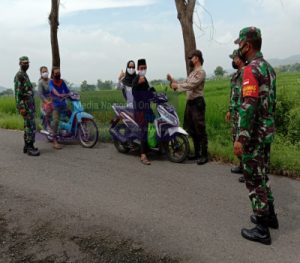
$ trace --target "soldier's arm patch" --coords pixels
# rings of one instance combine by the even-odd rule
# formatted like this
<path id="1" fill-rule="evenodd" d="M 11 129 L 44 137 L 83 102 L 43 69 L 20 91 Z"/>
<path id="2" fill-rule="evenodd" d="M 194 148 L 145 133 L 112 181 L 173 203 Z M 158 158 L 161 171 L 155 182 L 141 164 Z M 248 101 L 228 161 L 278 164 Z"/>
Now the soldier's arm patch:
<path id="1" fill-rule="evenodd" d="M 250 66 L 248 66 L 244 69 L 243 78 L 242 89 L 242 93 L 243 97 L 253 97 L 257 98 L 259 94 L 259 87 L 258 82 L 255 77 Z"/>

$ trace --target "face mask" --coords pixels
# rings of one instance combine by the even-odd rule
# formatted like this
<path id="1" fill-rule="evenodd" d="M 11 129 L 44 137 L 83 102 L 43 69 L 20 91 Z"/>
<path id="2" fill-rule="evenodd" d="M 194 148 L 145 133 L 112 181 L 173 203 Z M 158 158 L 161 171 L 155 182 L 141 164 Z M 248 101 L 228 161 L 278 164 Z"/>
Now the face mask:
<path id="1" fill-rule="evenodd" d="M 60 80 L 61 76 L 61 74 L 59 73 L 57 74 L 55 74 L 54 77 L 55 80 Z"/>
<path id="2" fill-rule="evenodd" d="M 140 70 L 139 73 L 140 76 L 145 76 L 147 71 L 148 70 Z"/>
<path id="3" fill-rule="evenodd" d="M 244 54 L 243 51 L 242 51 L 246 44 L 246 42 L 243 46 L 238 49 L 238 54 L 240 58 L 244 61 L 246 61 L 247 60 L 245 52 Z"/>
<path id="4" fill-rule="evenodd" d="M 47 79 L 49 74 L 47 73 L 49 72 L 43 72 L 41 76 L 43 77 L 41 78 Z"/>
<path id="5" fill-rule="evenodd" d="M 237 64 L 233 61 L 232 62 L 232 66 L 234 69 L 238 69 L 238 68 Z"/>
<path id="6" fill-rule="evenodd" d="M 28 70 L 29 66 L 30 65 L 21 65 L 21 69 L 26 72 Z"/>
<path id="7" fill-rule="evenodd" d="M 135 69 L 133 68 L 127 68 L 127 73 L 131 75 L 133 75 L 135 73 Z"/>
<path id="8" fill-rule="evenodd" d="M 189 61 L 189 66 L 190 68 L 194 68 L 194 62 L 193 64 L 192 60 Z"/>

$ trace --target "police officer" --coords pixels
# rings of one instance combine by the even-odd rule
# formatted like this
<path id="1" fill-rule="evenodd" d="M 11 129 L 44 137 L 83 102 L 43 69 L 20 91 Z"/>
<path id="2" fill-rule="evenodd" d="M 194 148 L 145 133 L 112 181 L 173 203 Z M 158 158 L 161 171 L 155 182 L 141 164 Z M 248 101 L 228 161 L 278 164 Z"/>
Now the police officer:
<path id="1" fill-rule="evenodd" d="M 184 127 L 188 132 L 192 138 L 194 144 L 195 154 L 194 159 L 196 159 L 198 165 L 202 165 L 208 162 L 208 142 L 206 130 L 205 119 L 205 112 L 206 106 L 204 98 L 204 89 L 206 74 L 202 66 L 204 61 L 201 50 L 193 50 L 189 56 L 190 66 L 192 70 L 188 77 L 185 81 L 181 82 L 177 82 L 169 73 L 166 78 L 170 81 L 171 88 L 177 91 L 181 92 L 186 91 L 187 96 L 187 100 L 185 112 L 184 117 Z"/>
<path id="2" fill-rule="evenodd" d="M 29 67 L 29 60 L 27 56 L 21 56 L 19 60 L 20 69 L 15 76 L 14 80 L 15 92 L 16 106 L 18 111 L 22 116 L 24 120 L 24 140 L 25 144 L 23 150 L 23 152 L 31 156 L 39 156 L 40 154 L 39 150 L 34 147 L 36 126 L 35 123 L 35 111 L 34 92 L 33 87 L 28 76 L 26 72 Z"/>
<path id="3" fill-rule="evenodd" d="M 242 102 L 240 110 L 239 123 L 239 133 L 234 144 L 234 153 L 238 156 L 242 156 L 243 170 L 246 186 L 249 191 L 249 197 L 251 201 L 254 214 L 249 218 L 256 225 L 253 229 L 241 229 L 241 235 L 245 238 L 252 241 L 260 242 L 267 245 L 271 244 L 271 239 L 269 227 L 277 229 L 279 227 L 277 218 L 274 208 L 274 200 L 270 185 L 269 179 L 266 174 L 264 156 L 264 151 L 265 145 L 271 143 L 273 140 L 275 130 L 274 121 L 275 96 L 276 84 L 276 75 L 274 70 L 270 64 L 264 59 L 261 50 L 262 41 L 260 28 L 252 27 L 248 27 L 241 30 L 238 39 L 234 42 L 239 45 L 239 50 L 241 57 L 249 63 L 244 69 L 242 87 Z"/>
<path id="4" fill-rule="evenodd" d="M 232 54 L 229 56 L 232 60 L 232 67 L 237 71 L 232 75 L 230 83 L 230 98 L 229 109 L 227 113 L 225 118 L 227 122 L 231 121 L 232 129 L 232 137 L 233 143 L 235 142 L 237 133 L 238 133 L 238 128 L 239 112 L 241 101 L 241 96 L 242 76 L 242 72 L 245 65 L 245 61 L 239 56 L 239 54 L 238 50 L 234 50 Z M 234 173 L 242 174 L 243 172 L 243 168 L 242 163 L 241 156 L 239 156 L 239 166 L 238 166 L 231 168 L 231 172 Z M 244 180 L 244 179 L 243 175 L 239 180 Z"/>

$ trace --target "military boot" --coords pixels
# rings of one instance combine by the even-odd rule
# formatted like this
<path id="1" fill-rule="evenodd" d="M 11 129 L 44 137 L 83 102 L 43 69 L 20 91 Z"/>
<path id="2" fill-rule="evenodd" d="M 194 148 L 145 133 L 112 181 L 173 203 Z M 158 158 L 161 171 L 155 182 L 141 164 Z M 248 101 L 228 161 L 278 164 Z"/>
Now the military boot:
<path id="1" fill-rule="evenodd" d="M 36 149 L 33 144 L 33 143 L 30 144 L 28 144 L 27 150 L 27 154 L 30 156 L 39 156 L 40 154 L 40 152 L 37 147 Z"/>
<path id="2" fill-rule="evenodd" d="M 28 145 L 26 142 L 23 148 L 23 152 L 24 154 L 27 153 Z"/>
<path id="3" fill-rule="evenodd" d="M 32 147 L 34 150 L 38 150 L 38 148 L 36 148 L 32 145 L 34 144 L 29 143 L 25 143 L 24 147 L 23 148 L 23 153 L 27 153 L 28 152 L 28 148 Z"/>
<path id="4" fill-rule="evenodd" d="M 279 223 L 277 218 L 277 214 L 275 213 L 274 204 L 270 202 L 269 203 L 269 214 L 266 219 L 267 226 L 273 229 L 278 229 L 279 227 Z M 257 224 L 257 217 L 255 215 L 251 215 L 250 218 L 251 222 L 255 224 Z"/>
<path id="5" fill-rule="evenodd" d="M 267 219 L 264 215 L 263 217 L 257 217 L 257 224 L 254 228 L 250 229 L 245 229 L 244 227 L 241 231 L 241 234 L 245 239 L 256 242 L 259 242 L 266 245 L 270 245 L 271 243 L 271 238 L 268 226 L 267 225 Z"/>
<path id="6" fill-rule="evenodd" d="M 234 166 L 236 167 L 231 168 L 231 173 L 242 174 L 243 174 L 243 167 L 241 161 L 239 166 Z"/>

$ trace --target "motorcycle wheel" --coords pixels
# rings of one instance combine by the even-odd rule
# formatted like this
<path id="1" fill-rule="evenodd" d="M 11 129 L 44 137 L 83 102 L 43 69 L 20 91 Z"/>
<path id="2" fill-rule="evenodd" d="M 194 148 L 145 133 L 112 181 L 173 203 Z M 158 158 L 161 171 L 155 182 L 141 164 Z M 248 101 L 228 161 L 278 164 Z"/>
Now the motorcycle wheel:
<path id="1" fill-rule="evenodd" d="M 131 150 L 130 149 L 126 144 L 124 144 L 117 140 L 114 140 L 114 145 L 118 152 L 123 153 L 127 153 Z M 117 130 L 120 134 L 125 135 L 126 130 L 127 126 L 125 124 L 121 123 L 118 124 L 113 128 Z"/>
<path id="2" fill-rule="evenodd" d="M 171 140 L 166 143 L 166 151 L 168 159 L 172 162 L 179 163 L 183 162 L 187 157 L 189 153 L 190 148 L 189 145 L 189 141 L 187 136 L 179 133 L 176 133 Z"/>
<path id="3" fill-rule="evenodd" d="M 91 148 L 95 146 L 98 141 L 99 134 L 97 125 L 96 124 L 94 120 L 90 119 L 82 119 L 80 123 L 78 124 L 79 134 L 79 139 L 82 146 L 86 148 Z"/>

